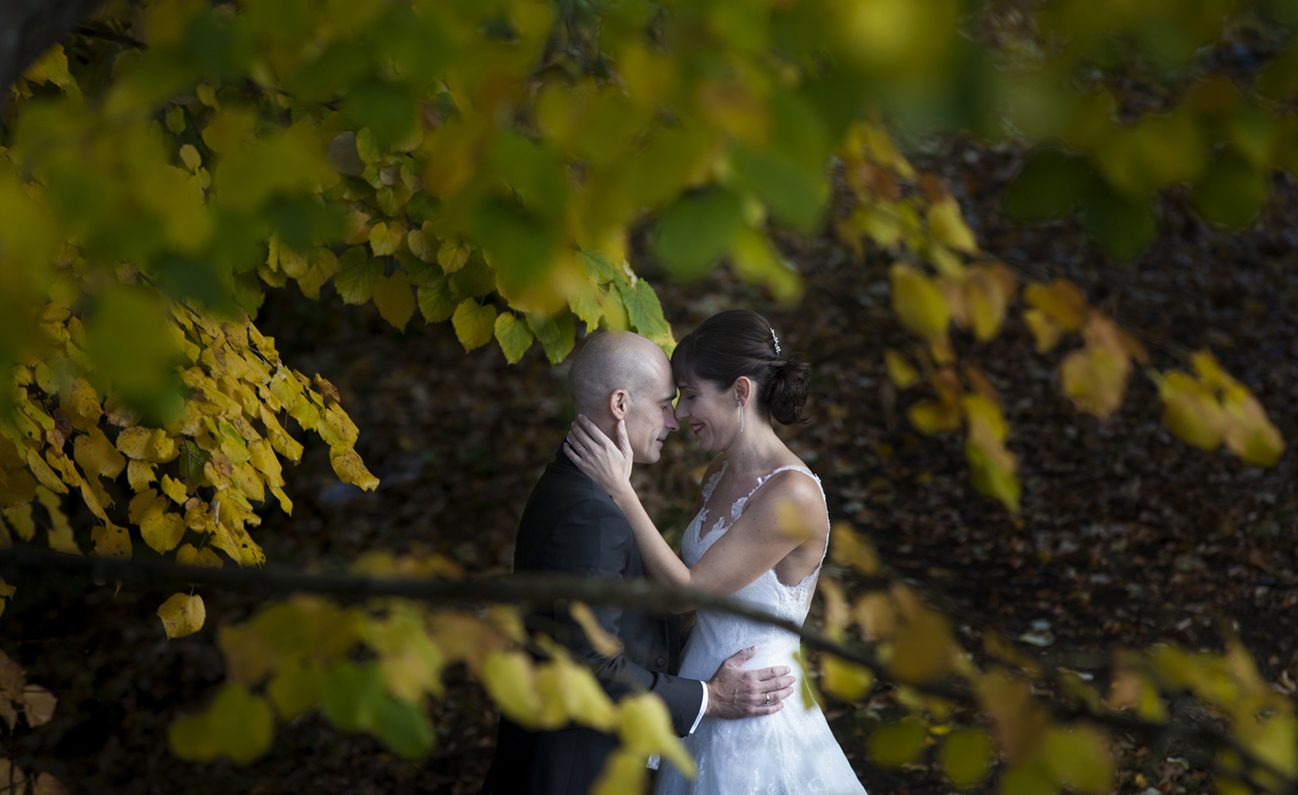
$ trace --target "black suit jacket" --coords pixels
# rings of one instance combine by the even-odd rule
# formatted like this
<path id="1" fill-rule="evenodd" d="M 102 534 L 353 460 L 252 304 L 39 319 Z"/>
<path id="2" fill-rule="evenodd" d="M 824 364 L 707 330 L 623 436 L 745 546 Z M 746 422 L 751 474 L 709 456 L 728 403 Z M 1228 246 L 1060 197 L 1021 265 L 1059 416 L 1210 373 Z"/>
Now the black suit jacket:
<path id="1" fill-rule="evenodd" d="M 644 577 L 643 563 L 629 523 L 610 497 L 560 451 L 530 495 L 519 526 L 514 563 L 515 571 L 558 572 L 599 576 Z M 677 735 L 686 735 L 697 717 L 704 696 L 700 682 L 672 675 L 678 670 L 681 645 L 679 618 L 661 619 L 621 608 L 591 606 L 602 627 L 621 641 L 625 649 L 615 657 L 604 657 L 592 648 L 564 605 L 530 614 L 525 621 L 530 631 L 545 633 L 566 644 L 577 657 L 588 659 L 606 691 L 614 700 L 645 689 L 657 693 L 667 705 Z M 586 795 L 603 768 L 607 755 L 618 746 L 617 737 L 588 728 L 573 726 L 555 731 L 531 732 L 502 717 L 496 754 L 482 791 L 486 795 L 550 795 L 560 793 Z"/>

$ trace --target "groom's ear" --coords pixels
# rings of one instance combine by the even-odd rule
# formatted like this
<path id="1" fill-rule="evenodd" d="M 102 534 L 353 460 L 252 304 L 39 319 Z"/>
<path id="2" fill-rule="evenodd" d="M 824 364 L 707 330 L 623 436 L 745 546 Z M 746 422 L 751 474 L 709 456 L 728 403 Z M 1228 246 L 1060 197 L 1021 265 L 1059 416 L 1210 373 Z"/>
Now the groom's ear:
<path id="1" fill-rule="evenodd" d="M 624 420 L 629 409 L 630 397 L 629 393 L 623 389 L 617 389 L 609 396 L 609 408 L 614 420 Z"/>

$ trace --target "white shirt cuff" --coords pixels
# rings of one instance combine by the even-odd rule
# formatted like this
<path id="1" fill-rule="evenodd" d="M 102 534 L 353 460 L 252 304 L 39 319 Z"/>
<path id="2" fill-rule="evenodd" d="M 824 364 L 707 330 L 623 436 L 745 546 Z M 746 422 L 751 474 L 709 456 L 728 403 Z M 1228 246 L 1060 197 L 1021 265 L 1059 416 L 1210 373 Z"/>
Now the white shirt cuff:
<path id="1" fill-rule="evenodd" d="M 708 705 L 708 692 L 706 683 L 700 682 L 703 688 L 703 692 L 701 704 L 698 714 L 693 724 L 689 730 L 688 734 L 692 735 L 704 716 Z M 658 754 L 651 754 L 647 761 L 647 768 L 655 770 L 659 770 L 660 758 Z"/>
<path id="2" fill-rule="evenodd" d="M 700 682 L 703 689 L 703 695 L 699 711 L 697 716 L 688 733 L 692 735 L 694 733 L 705 714 L 709 703 L 707 685 L 705 682 Z"/>

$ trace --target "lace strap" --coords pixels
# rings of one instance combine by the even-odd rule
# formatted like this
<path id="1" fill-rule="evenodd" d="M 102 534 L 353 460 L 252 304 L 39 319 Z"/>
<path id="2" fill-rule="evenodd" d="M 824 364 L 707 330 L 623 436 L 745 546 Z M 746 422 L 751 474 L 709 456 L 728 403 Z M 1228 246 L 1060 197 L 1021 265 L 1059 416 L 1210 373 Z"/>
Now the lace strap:
<path id="1" fill-rule="evenodd" d="M 703 499 L 703 506 L 706 506 L 722 476 L 723 476 L 728 466 L 728 460 L 723 462 L 722 466 L 707 482 L 703 487 L 701 491 Z"/>

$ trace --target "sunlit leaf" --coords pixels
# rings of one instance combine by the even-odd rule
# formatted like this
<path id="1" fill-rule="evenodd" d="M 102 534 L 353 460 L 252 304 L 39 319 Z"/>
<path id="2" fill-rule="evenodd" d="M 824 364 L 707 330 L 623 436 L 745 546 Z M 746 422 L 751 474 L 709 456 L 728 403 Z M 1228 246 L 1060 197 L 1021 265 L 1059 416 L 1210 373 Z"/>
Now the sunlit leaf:
<path id="1" fill-rule="evenodd" d="M 178 593 L 168 598 L 160 607 L 157 612 L 169 639 L 181 637 L 192 634 L 202 628 L 206 616 L 205 607 L 201 596 Z"/>
<path id="2" fill-rule="evenodd" d="M 906 717 L 897 722 L 882 726 L 871 733 L 868 740 L 868 750 L 870 757 L 875 763 L 887 767 L 898 767 L 914 761 L 924 748 L 927 737 L 927 731 L 923 722 L 913 717 Z"/>

